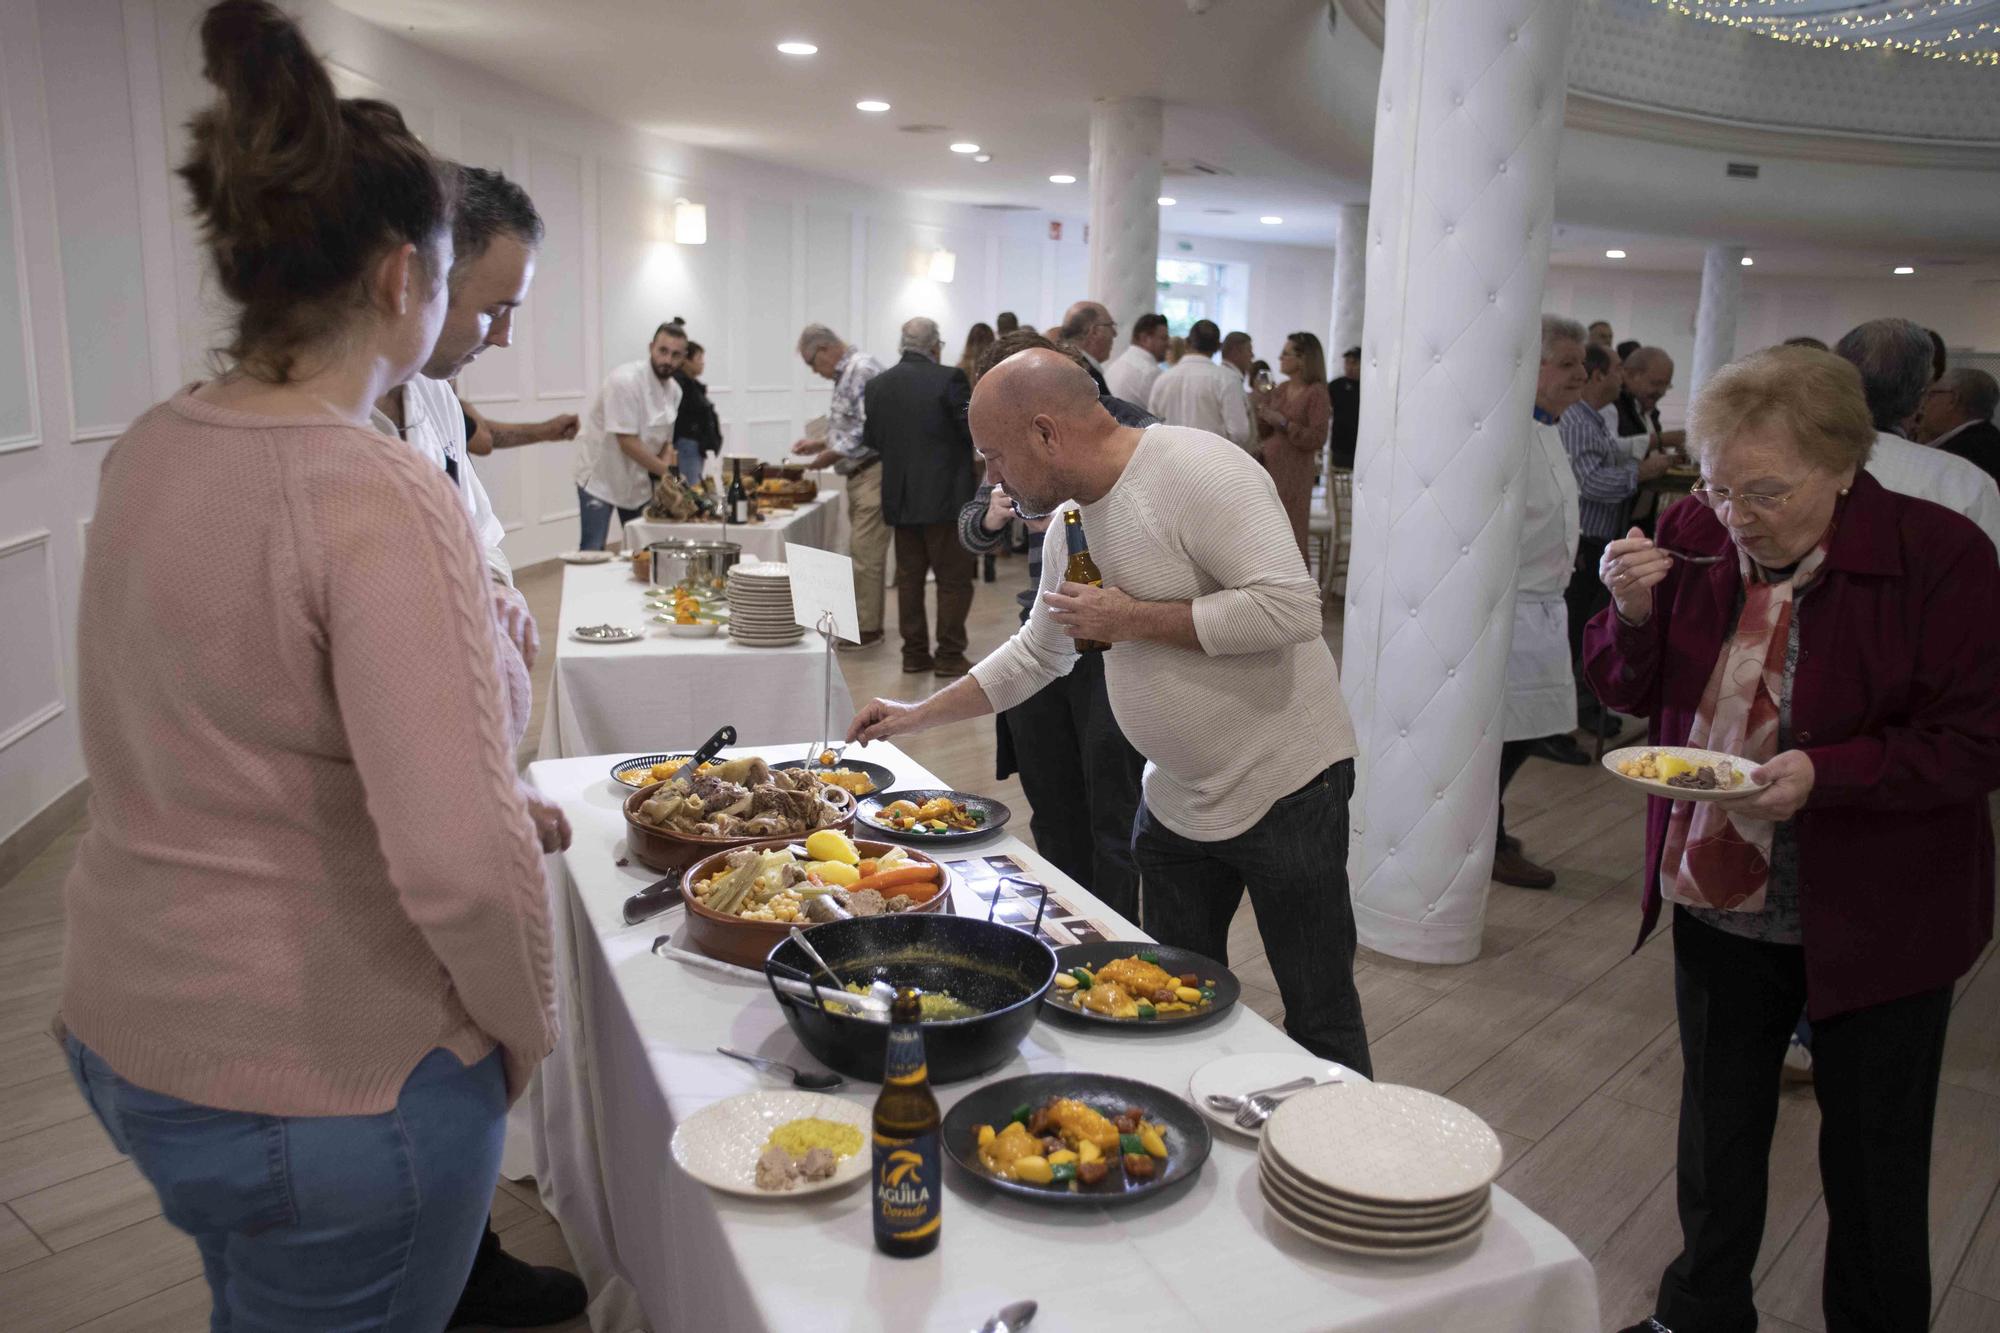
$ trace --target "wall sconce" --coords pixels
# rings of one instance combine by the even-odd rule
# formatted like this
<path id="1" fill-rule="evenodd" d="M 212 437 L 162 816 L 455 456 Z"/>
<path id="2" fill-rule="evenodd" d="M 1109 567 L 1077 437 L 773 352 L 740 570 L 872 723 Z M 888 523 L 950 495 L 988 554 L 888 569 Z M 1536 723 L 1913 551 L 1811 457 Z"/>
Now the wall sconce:
<path id="1" fill-rule="evenodd" d="M 675 201 L 673 212 L 673 239 L 678 245 L 704 245 L 707 238 L 706 205 L 691 202 L 683 197 Z"/>
<path id="2" fill-rule="evenodd" d="M 939 247 L 931 252 L 928 265 L 928 275 L 934 281 L 947 284 L 952 282 L 955 276 L 956 258 L 955 253 L 943 247 Z"/>

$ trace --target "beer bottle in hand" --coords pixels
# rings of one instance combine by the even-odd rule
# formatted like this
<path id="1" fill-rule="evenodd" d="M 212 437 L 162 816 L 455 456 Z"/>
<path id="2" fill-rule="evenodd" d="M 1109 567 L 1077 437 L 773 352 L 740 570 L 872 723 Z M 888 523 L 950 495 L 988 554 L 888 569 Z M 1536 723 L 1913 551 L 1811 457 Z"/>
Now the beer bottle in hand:
<path id="1" fill-rule="evenodd" d="M 873 1188 L 875 1245 L 893 1257 L 916 1257 L 933 1251 L 939 1242 L 942 1187 L 939 1137 L 941 1118 L 938 1104 L 929 1086 L 922 1031 L 919 992 L 908 987 L 899 989 L 893 1003 L 883 1085 L 873 1112 Z"/>
<path id="2" fill-rule="evenodd" d="M 1073 508 L 1066 511 L 1064 518 L 1068 557 L 1064 581 L 1096 587 L 1102 587 L 1102 576 L 1089 552 L 1079 510 Z M 1092 639 L 1076 638 L 1074 642 L 1077 651 L 1084 653 L 1105 652 L 1111 645 L 1106 642 Z"/>

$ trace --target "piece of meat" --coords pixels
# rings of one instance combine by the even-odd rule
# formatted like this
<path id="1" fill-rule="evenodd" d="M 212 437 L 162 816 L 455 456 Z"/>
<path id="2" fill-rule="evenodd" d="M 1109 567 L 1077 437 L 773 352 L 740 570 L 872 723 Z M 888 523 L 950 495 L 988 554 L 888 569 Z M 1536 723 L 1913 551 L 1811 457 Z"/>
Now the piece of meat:
<path id="1" fill-rule="evenodd" d="M 1107 982 L 1119 985 L 1134 995 L 1150 995 L 1162 990 L 1171 991 L 1178 979 L 1155 964 L 1145 962 L 1133 956 L 1111 961 L 1095 969 L 1095 976 L 1099 982 Z"/>
<path id="2" fill-rule="evenodd" d="M 899 893 L 888 899 L 885 905 L 886 911 L 890 913 L 900 913 L 908 911 L 915 905 L 908 895 Z"/>
<path id="3" fill-rule="evenodd" d="M 838 1165 L 838 1159 L 827 1148 L 815 1146 L 809 1150 L 797 1169 L 801 1178 L 809 1182 L 827 1179 L 832 1176 Z"/>
<path id="4" fill-rule="evenodd" d="M 851 916 L 839 902 L 835 901 L 833 894 L 819 894 L 806 898 L 803 910 L 808 920 L 818 924 L 845 919 Z"/>
<path id="5" fill-rule="evenodd" d="M 755 1170 L 755 1183 L 758 1189 L 770 1191 L 791 1190 L 795 1182 L 796 1169 L 792 1157 L 781 1148 L 773 1145 L 766 1148 L 757 1160 Z"/>
<path id="6" fill-rule="evenodd" d="M 883 914 L 886 907 L 885 900 L 879 891 L 872 889 L 864 889 L 848 894 L 848 909 L 855 917 L 868 917 Z"/>
<path id="7" fill-rule="evenodd" d="M 1087 1140 L 1108 1153 L 1119 1145 L 1119 1131 L 1103 1114 L 1083 1102 L 1069 1098 L 1059 1098 L 1050 1102 L 1046 1108 L 1060 1136 L 1073 1144 Z"/>

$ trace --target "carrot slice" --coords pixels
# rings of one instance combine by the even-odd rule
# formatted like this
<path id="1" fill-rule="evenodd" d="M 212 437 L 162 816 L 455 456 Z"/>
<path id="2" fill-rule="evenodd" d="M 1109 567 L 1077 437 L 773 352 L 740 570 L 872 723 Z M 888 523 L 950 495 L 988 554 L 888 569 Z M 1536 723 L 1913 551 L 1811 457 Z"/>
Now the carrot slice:
<path id="1" fill-rule="evenodd" d="M 863 877 L 848 892 L 852 892 L 864 889 L 882 890 L 911 885 L 938 878 L 939 868 L 933 864 L 920 864 L 912 866 L 904 866 Z"/>

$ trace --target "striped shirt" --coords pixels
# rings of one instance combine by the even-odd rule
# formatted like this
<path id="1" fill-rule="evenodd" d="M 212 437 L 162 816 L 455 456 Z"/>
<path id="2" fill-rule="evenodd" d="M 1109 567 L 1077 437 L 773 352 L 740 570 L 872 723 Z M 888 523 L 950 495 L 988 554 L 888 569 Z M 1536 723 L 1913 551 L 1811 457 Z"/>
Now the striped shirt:
<path id="1" fill-rule="evenodd" d="M 1161 425 L 1147 429 L 1117 484 L 1103 498 L 1081 507 L 1091 553 L 1107 584 L 1143 601 L 1191 601 L 1200 652 L 1146 640 L 1118 643 L 1104 656 L 1109 696 L 1121 730 L 1148 761 L 1143 780 L 1146 806 L 1168 829 L 1195 841 L 1220 841 L 1243 833 L 1264 817 L 1274 803 L 1357 749 L 1338 681 L 1337 666 L 1322 636 L 1322 604 L 1269 476 L 1257 461 L 1222 437 L 1204 431 Z M 972 671 L 996 711 L 1015 706 L 1073 667 L 1074 642 L 1039 598 L 1023 628 Z M 1068 562 L 1061 516 L 1044 535 L 1042 591 L 1054 591 Z"/>
<path id="2" fill-rule="evenodd" d="M 1558 431 L 1575 475 L 1579 494 L 1580 528 L 1585 537 L 1610 541 L 1624 535 L 1630 503 L 1638 488 L 1638 463 L 1608 430 L 1599 412 L 1580 400 L 1565 411 L 1558 421 Z"/>

